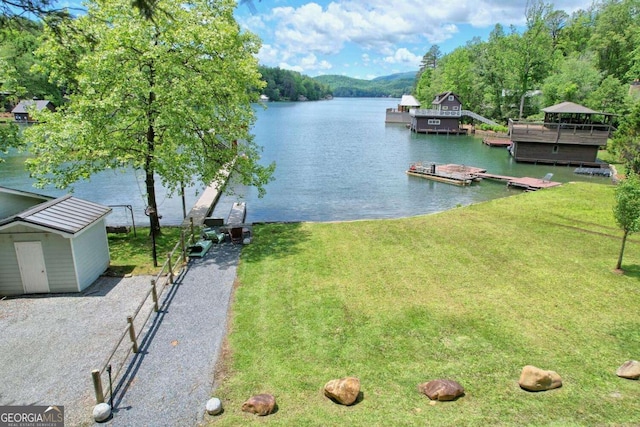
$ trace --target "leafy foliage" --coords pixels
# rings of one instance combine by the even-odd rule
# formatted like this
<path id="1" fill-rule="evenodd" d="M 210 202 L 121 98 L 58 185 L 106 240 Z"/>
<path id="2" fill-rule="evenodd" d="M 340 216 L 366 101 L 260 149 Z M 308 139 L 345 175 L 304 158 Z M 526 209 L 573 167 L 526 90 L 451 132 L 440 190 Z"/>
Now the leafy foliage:
<path id="1" fill-rule="evenodd" d="M 272 101 L 288 101 L 309 100 L 313 101 L 327 98 L 332 95 L 331 88 L 297 72 L 283 69 L 260 66 L 259 70 L 266 85 L 262 92 Z"/>
<path id="2" fill-rule="evenodd" d="M 616 202 L 614 209 L 614 216 L 618 226 L 624 231 L 618 262 L 616 268 L 619 269 L 621 268 L 627 235 L 640 231 L 640 179 L 637 173 L 630 173 L 618 185 L 615 192 Z"/>
<path id="3" fill-rule="evenodd" d="M 243 184 L 256 186 L 262 194 L 275 166 L 258 165 L 260 151 L 248 132 L 255 119 L 251 105 L 262 87 L 255 57 L 260 44 L 253 34 L 241 32 L 233 16 L 234 2 L 217 1 L 214 8 L 208 1 L 192 1 L 188 9 L 169 1 L 158 1 L 158 6 L 168 13 L 159 14 L 152 20 L 143 19 L 133 11 L 126 0 L 100 0 L 90 4 L 87 15 L 66 24 L 70 27 L 63 40 L 50 36 L 39 49 L 43 63 L 57 80 L 74 88 L 69 101 L 55 112 L 44 111 L 37 117 L 42 123 L 25 131 L 34 155 L 28 162 L 28 167 L 40 185 L 51 184 L 64 188 L 101 170 L 128 167 L 144 171 L 151 230 L 159 231 L 159 214 L 155 197 L 156 176 L 171 192 L 196 181 L 204 183 L 223 182 L 229 169 Z"/>

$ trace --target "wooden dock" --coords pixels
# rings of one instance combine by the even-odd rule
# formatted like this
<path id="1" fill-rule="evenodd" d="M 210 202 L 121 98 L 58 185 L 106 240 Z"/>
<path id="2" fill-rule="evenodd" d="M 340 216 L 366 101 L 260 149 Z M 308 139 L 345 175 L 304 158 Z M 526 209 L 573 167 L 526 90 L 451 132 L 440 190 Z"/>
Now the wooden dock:
<path id="1" fill-rule="evenodd" d="M 475 176 L 481 172 L 485 172 L 486 170 L 479 168 L 453 164 L 437 165 L 434 163 L 421 164 L 423 163 L 413 163 L 406 172 L 408 175 L 420 177 L 436 181 L 462 186 L 470 185 L 479 179 Z"/>
<path id="2" fill-rule="evenodd" d="M 562 184 L 561 183 L 548 180 L 528 177 L 520 177 L 522 178 L 485 173 L 478 173 L 479 178 L 506 182 L 507 186 L 516 187 L 531 191 L 558 186 Z"/>
<path id="3" fill-rule="evenodd" d="M 506 138 L 483 138 L 482 142 L 486 145 L 490 146 L 491 147 L 509 147 L 512 145 L 512 141 L 510 139 Z"/>
<path id="4" fill-rule="evenodd" d="M 408 175 L 420 177 L 435 181 L 464 186 L 486 179 L 506 182 L 507 186 L 520 188 L 529 191 L 554 187 L 562 184 L 548 179 L 540 179 L 528 177 L 514 177 L 487 173 L 485 169 L 470 166 L 451 164 L 438 165 L 434 163 L 413 163 L 406 172 Z"/>

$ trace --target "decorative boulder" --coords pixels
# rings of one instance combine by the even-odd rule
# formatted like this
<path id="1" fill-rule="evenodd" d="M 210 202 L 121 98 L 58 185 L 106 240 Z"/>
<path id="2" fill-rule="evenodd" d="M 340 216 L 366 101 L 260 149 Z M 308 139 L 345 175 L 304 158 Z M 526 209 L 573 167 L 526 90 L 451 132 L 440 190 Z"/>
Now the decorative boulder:
<path id="1" fill-rule="evenodd" d="M 109 404 L 105 403 L 101 403 L 97 405 L 96 405 L 93 410 L 93 417 L 96 422 L 103 422 L 107 420 L 108 420 L 111 415 L 111 407 Z"/>
<path id="2" fill-rule="evenodd" d="M 518 384 L 519 382 L 520 387 L 528 391 L 544 391 L 557 388 L 562 386 L 562 379 L 555 371 L 543 370 L 531 365 L 528 365 L 523 368 Z"/>
<path id="3" fill-rule="evenodd" d="M 451 401 L 456 399 L 464 394 L 464 389 L 457 381 L 442 379 L 434 380 L 418 385 L 419 391 L 424 394 L 432 400 L 443 401 Z"/>
<path id="4" fill-rule="evenodd" d="M 360 380 L 355 377 L 344 377 L 346 378 L 335 379 L 330 381 L 325 384 L 324 391 L 325 396 L 343 405 L 351 405 L 355 403 L 360 393 Z"/>
<path id="5" fill-rule="evenodd" d="M 275 410 L 276 402 L 275 397 L 270 394 L 260 394 L 253 396 L 243 403 L 242 407 L 242 411 L 251 413 L 256 414 L 260 416 L 265 416 L 271 414 Z"/>
<path id="6" fill-rule="evenodd" d="M 616 373 L 619 377 L 636 380 L 640 379 L 640 362 L 633 360 L 631 360 L 626 362 L 617 369 Z"/>
<path id="7" fill-rule="evenodd" d="M 220 399 L 215 397 L 210 399 L 209 399 L 206 404 L 206 410 L 209 415 L 217 415 L 221 413 L 222 411 L 222 404 Z"/>

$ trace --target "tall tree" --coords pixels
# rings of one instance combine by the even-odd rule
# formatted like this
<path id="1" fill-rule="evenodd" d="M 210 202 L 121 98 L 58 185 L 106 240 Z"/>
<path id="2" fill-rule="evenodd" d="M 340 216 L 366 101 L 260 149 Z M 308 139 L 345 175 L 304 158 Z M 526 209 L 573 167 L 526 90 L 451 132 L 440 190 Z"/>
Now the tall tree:
<path id="1" fill-rule="evenodd" d="M 619 183 L 616 189 L 616 203 L 614 209 L 614 215 L 617 223 L 623 231 L 622 243 L 616 267 L 619 271 L 622 266 L 623 255 L 627 238 L 629 234 L 640 231 L 640 179 L 637 174 L 631 173 Z"/>
<path id="2" fill-rule="evenodd" d="M 544 101 L 544 105 L 553 105 L 565 101 L 574 102 L 580 104 L 584 104 L 589 95 L 594 92 L 599 85 L 601 80 L 601 74 L 596 67 L 594 62 L 590 56 L 586 55 L 579 56 L 572 54 L 562 61 L 557 71 L 546 78 L 542 87 Z"/>
<path id="3" fill-rule="evenodd" d="M 594 30 L 590 40 L 590 47 L 596 52 L 599 68 L 604 72 L 621 80 L 625 78 L 631 63 L 630 59 L 636 47 L 635 43 L 637 42 L 636 34 L 640 25 L 640 0 L 604 0 L 598 14 Z"/>
<path id="4" fill-rule="evenodd" d="M 512 34 L 513 48 L 512 52 L 516 75 L 516 84 L 515 91 L 519 96 L 520 101 L 519 112 L 519 118 L 523 117 L 525 103 L 528 93 L 532 89 L 546 77 L 552 63 L 551 35 L 546 30 L 545 17 L 549 12 L 549 6 L 540 1 L 527 2 L 525 14 L 526 20 L 526 30 L 520 38 Z"/>
<path id="5" fill-rule="evenodd" d="M 188 7 L 166 0 L 160 0 L 156 5 L 166 11 L 150 20 L 142 19 L 129 6 L 128 0 L 100 0 L 89 4 L 87 15 L 69 23 L 76 31 L 64 32 L 73 40 L 63 40 L 62 44 L 51 37 L 39 51 L 53 75 L 65 81 L 75 80 L 77 84 L 68 102 L 55 112 L 43 112 L 39 118 L 41 123 L 26 130 L 34 157 L 28 161 L 28 167 L 41 186 L 50 183 L 62 188 L 102 170 L 129 167 L 144 171 L 151 233 L 160 231 L 159 214 L 156 199 L 156 176 L 171 192 L 200 180 L 206 184 L 225 180 L 225 169 L 229 169 L 244 185 L 256 185 L 262 195 L 275 167 L 259 165 L 259 150 L 248 132 L 255 118 L 251 103 L 256 100 L 263 83 L 257 70 L 258 39 L 253 34 L 241 32 L 233 17 L 234 1 L 192 0 Z M 81 51 L 76 65 L 69 72 L 70 49 L 81 43 L 81 50 L 71 50 L 72 57 Z"/>
<path id="6" fill-rule="evenodd" d="M 624 116 L 620 125 L 614 135 L 612 146 L 612 150 L 622 159 L 625 164 L 626 169 L 628 173 L 640 174 L 640 102 L 636 102 L 630 112 Z"/>

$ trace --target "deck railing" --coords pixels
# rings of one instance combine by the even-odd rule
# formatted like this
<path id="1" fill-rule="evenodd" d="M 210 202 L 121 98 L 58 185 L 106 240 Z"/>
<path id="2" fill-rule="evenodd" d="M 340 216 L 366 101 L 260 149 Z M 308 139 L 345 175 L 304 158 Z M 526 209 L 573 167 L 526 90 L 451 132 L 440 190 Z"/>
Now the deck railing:
<path id="1" fill-rule="evenodd" d="M 528 142 L 582 144 L 587 145 L 606 145 L 609 136 L 612 128 L 609 124 L 595 123 L 569 123 L 537 122 L 512 119 L 509 119 L 509 131 L 512 141 L 524 141 Z"/>
<path id="2" fill-rule="evenodd" d="M 447 110 L 425 109 L 410 109 L 410 115 L 414 117 L 417 116 L 440 117 L 462 117 L 462 110 Z"/>
<path id="3" fill-rule="evenodd" d="M 106 397 L 113 397 L 114 391 L 111 384 L 117 384 L 132 352 L 138 353 L 142 335 L 147 333 L 146 325 L 153 313 L 157 313 L 160 308 L 159 301 L 166 287 L 173 284 L 175 276 L 181 274 L 187 263 L 187 249 L 185 243 L 185 232 L 184 229 L 181 233 L 180 239 L 169 253 L 159 272 L 151 279 L 149 289 L 133 314 L 126 317 L 126 325 L 122 330 L 116 343 L 104 362 L 99 369 L 94 369 L 91 374 L 95 393 L 96 403 L 103 403 Z M 110 385 L 106 392 L 103 387 L 105 383 Z"/>

